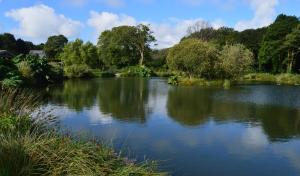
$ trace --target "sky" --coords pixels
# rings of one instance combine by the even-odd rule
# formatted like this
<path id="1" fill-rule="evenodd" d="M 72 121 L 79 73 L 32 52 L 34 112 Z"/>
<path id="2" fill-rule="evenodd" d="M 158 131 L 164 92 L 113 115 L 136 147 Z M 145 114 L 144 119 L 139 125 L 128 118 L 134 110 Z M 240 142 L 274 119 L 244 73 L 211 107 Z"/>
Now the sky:
<path id="1" fill-rule="evenodd" d="M 300 17 L 300 0 L 0 0 L 0 33 L 7 32 L 14 34 L 16 37 L 31 41 L 37 44 L 46 41 L 49 36 L 54 35 L 63 34 L 71 40 L 78 38 L 96 43 L 99 36 L 104 30 L 108 30 L 114 27 L 122 25 L 128 25 L 149 24 L 157 40 L 157 48 L 163 48 L 170 47 L 179 42 L 181 38 L 187 35 L 187 27 L 199 22 L 209 22 L 212 27 L 217 28 L 224 26 L 231 27 L 239 31 L 251 28 L 257 28 L 269 25 L 275 20 L 276 16 L 282 13 L 289 15 L 294 15 Z"/>

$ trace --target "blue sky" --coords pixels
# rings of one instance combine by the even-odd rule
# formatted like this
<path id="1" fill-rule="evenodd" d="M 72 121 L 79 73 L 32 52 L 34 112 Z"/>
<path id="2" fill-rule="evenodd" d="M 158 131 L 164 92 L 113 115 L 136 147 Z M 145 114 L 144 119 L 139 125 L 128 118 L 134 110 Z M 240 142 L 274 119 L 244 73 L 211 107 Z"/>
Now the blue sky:
<path id="1" fill-rule="evenodd" d="M 153 32 L 157 39 L 158 47 L 162 48 L 171 46 L 177 43 L 186 33 L 187 27 L 198 22 L 203 23 L 207 21 L 215 28 L 226 26 L 232 27 L 237 30 L 241 30 L 249 28 L 256 28 L 265 26 L 271 23 L 279 13 L 283 13 L 293 15 L 300 16 L 300 0 L 0 0 L 0 32 L 10 32 L 21 38 L 32 41 L 35 43 L 44 42 L 49 35 L 64 34 L 71 40 L 77 38 L 81 38 L 87 41 L 96 42 L 99 35 L 102 31 L 121 25 L 136 25 L 140 23 L 150 24 Z"/>

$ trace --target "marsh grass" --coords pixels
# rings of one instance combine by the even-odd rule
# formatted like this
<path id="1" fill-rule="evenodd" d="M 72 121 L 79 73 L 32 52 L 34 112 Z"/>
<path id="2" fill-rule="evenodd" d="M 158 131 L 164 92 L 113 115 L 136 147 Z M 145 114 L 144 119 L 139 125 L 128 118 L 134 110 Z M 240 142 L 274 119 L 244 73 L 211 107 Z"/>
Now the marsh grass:
<path id="1" fill-rule="evenodd" d="M 156 164 L 153 162 L 145 162 L 141 164 L 137 164 L 131 161 L 125 159 L 115 153 L 112 149 L 101 144 L 95 141 L 88 141 L 67 135 L 63 135 L 50 126 L 56 119 L 50 116 L 45 116 L 45 112 L 40 113 L 35 110 L 38 109 L 40 96 L 33 96 L 37 94 L 30 94 L 30 91 L 2 89 L 0 93 L 0 176 L 10 176 L 45 175 L 49 176 L 78 175 L 97 176 L 114 175 L 119 176 L 128 175 L 163 175 L 154 171 Z"/>
<path id="2" fill-rule="evenodd" d="M 300 85 L 300 75 L 296 74 L 280 74 L 276 75 L 267 73 L 251 73 L 253 74 L 249 74 L 242 77 L 241 80 L 246 81 L 250 81 L 265 82 L 277 84 L 292 85 Z"/>

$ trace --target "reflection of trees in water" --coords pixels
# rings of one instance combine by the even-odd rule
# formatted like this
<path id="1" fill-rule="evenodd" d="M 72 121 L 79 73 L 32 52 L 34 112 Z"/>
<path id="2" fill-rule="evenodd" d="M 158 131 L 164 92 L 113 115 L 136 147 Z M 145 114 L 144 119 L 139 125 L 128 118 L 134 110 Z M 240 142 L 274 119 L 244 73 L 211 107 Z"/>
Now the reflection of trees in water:
<path id="1" fill-rule="evenodd" d="M 99 87 L 99 86 L 96 80 L 66 80 L 63 85 L 57 86 L 52 88 L 51 91 L 51 101 L 59 104 L 66 105 L 68 108 L 73 109 L 77 111 L 81 111 L 85 108 L 90 108 L 94 105 L 97 94 Z"/>
<path id="2" fill-rule="evenodd" d="M 99 90 L 98 101 L 99 107 L 101 112 L 109 114 L 116 119 L 124 121 L 132 121 L 141 122 L 141 123 L 145 122 L 148 114 L 148 110 L 146 104 L 148 103 L 149 89 L 148 84 L 148 80 L 140 78 L 127 78 L 125 79 L 121 79 L 117 80 L 113 79 L 105 81 L 101 86 Z"/>
<path id="3" fill-rule="evenodd" d="M 176 87 L 178 88 L 173 88 L 169 90 L 168 97 L 167 106 L 168 114 L 176 121 L 184 125 L 192 126 L 196 126 L 201 124 L 207 121 L 208 119 L 209 114 L 211 111 L 211 98 L 209 98 L 213 95 L 213 91 L 209 91 L 209 90 L 204 91 L 191 87 L 192 88 L 180 87 Z"/>
<path id="4" fill-rule="evenodd" d="M 257 124 L 257 122 L 261 123 L 262 127 L 271 140 L 286 139 L 300 135 L 300 111 L 297 109 L 283 106 L 271 105 L 258 105 L 251 103 L 237 101 L 226 99 L 217 99 L 214 95 L 222 90 L 216 90 L 211 89 L 179 88 L 170 89 L 167 103 L 168 113 L 171 118 L 184 125 L 195 126 L 200 125 L 208 121 L 211 116 L 217 121 L 233 121 L 245 123 L 252 123 Z"/>

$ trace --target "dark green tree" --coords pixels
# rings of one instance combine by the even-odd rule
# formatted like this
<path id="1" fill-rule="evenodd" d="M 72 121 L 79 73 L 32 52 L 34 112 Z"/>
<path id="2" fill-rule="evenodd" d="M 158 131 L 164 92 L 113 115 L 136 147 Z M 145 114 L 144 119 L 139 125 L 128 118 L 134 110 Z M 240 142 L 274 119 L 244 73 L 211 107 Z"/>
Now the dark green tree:
<path id="1" fill-rule="evenodd" d="M 5 33 L 0 35 L 0 49 L 2 50 L 6 50 L 15 54 L 17 54 L 17 49 L 15 36 L 9 33 Z"/>
<path id="2" fill-rule="evenodd" d="M 104 62 L 107 67 L 115 66 L 119 68 L 132 65 L 139 64 L 143 64 L 145 60 L 145 56 L 149 55 L 147 52 L 151 51 L 149 48 L 151 43 L 155 41 L 155 39 L 152 34 L 148 26 L 142 25 L 135 26 L 122 26 L 113 28 L 112 30 L 104 31 L 99 38 L 98 44 L 100 55 Z"/>
<path id="3" fill-rule="evenodd" d="M 292 72 L 294 69 L 295 63 L 297 58 L 299 58 L 300 48 L 300 23 L 291 33 L 287 35 L 283 45 L 282 48 L 286 53 L 287 51 L 287 55 L 284 61 L 284 62 L 287 66 L 287 73 L 292 73 Z"/>
<path id="4" fill-rule="evenodd" d="M 49 37 L 44 47 L 44 50 L 49 60 L 50 59 L 54 59 L 55 60 L 59 55 L 62 51 L 64 47 L 68 42 L 68 40 L 65 36 L 61 35 L 57 35 L 59 36 L 53 36 Z"/>
<path id="5" fill-rule="evenodd" d="M 284 15 L 283 14 L 278 16 L 274 23 L 269 26 L 263 39 L 261 47 L 259 51 L 259 67 L 260 71 L 263 71 L 275 73 L 283 72 L 285 70 L 283 62 L 286 57 L 286 53 L 283 49 L 282 51 L 282 46 L 284 43 L 288 34 L 291 33 L 294 28 L 299 24 L 299 20 L 297 17 Z"/>

